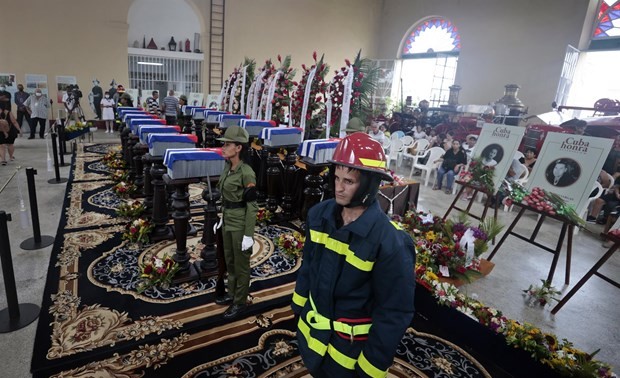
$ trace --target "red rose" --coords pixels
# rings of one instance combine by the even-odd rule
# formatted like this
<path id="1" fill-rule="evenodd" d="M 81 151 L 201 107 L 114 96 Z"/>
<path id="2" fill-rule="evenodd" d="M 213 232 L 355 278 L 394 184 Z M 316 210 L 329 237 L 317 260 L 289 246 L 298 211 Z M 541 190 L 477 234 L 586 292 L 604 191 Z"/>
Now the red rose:
<path id="1" fill-rule="evenodd" d="M 315 50 L 312 55 L 314 60 L 316 61 L 317 59 L 317 54 Z"/>
<path id="2" fill-rule="evenodd" d="M 144 267 L 144 274 L 151 274 L 153 270 L 153 266 L 149 264 Z"/>
<path id="3" fill-rule="evenodd" d="M 347 66 L 350 66 L 351 64 L 351 62 L 347 59 L 345 59 L 345 62 Z"/>

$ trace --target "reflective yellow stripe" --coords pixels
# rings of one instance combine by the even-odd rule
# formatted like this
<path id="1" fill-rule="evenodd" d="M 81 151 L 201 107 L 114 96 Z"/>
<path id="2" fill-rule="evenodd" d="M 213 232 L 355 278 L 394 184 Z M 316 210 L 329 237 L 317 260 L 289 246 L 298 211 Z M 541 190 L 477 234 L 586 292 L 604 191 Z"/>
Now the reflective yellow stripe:
<path id="1" fill-rule="evenodd" d="M 390 221 L 391 224 L 398 230 L 403 230 L 401 226 L 398 223 L 394 221 Z"/>
<path id="2" fill-rule="evenodd" d="M 378 160 L 365 158 L 359 158 L 360 162 L 365 166 L 371 167 L 384 168 L 386 167 L 386 161 L 382 160 Z"/>
<path id="3" fill-rule="evenodd" d="M 300 318 L 298 322 L 298 328 L 304 337 L 309 348 L 321 356 L 325 356 L 326 351 L 332 359 L 345 368 L 352 370 L 355 368 L 356 360 L 345 355 L 330 344 L 326 345 L 319 340 L 310 336 L 310 327 Z"/>
<path id="4" fill-rule="evenodd" d="M 307 324 L 313 328 L 319 330 L 332 330 L 352 336 L 367 335 L 373 323 L 360 324 L 351 326 L 351 325 L 338 321 L 333 321 L 326 317 L 318 313 L 311 294 L 309 297 L 312 309 L 306 315 Z"/>
<path id="5" fill-rule="evenodd" d="M 310 231 L 311 240 L 318 244 L 323 244 L 327 248 L 341 255 L 345 256 L 345 261 L 360 270 L 370 272 L 374 266 L 374 262 L 363 260 L 356 256 L 353 251 L 350 250 L 347 244 L 336 240 L 329 237 L 328 234 L 313 230 Z"/>
<path id="6" fill-rule="evenodd" d="M 377 368 L 370 363 L 366 358 L 363 353 L 361 351 L 358 361 L 357 361 L 361 369 L 368 375 L 372 377 L 380 378 L 388 376 L 387 375 L 387 371 L 384 371 Z"/>
<path id="7" fill-rule="evenodd" d="M 307 298 L 300 295 L 296 292 L 293 293 L 293 297 L 292 299 L 293 303 L 300 307 L 304 307 L 307 300 Z"/>

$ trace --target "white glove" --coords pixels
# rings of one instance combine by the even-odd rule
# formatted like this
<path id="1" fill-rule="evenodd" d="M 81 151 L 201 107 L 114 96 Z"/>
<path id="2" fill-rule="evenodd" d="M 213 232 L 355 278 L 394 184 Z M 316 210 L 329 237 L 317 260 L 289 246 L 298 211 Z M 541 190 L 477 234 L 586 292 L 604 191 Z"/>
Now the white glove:
<path id="1" fill-rule="evenodd" d="M 214 224 L 213 226 L 213 230 L 214 234 L 217 233 L 217 229 L 221 228 L 223 220 L 223 218 L 219 218 L 219 222 Z"/>
<path id="2" fill-rule="evenodd" d="M 254 242 L 253 238 L 250 236 L 243 236 L 242 243 L 241 242 L 242 250 L 243 251 L 245 251 L 249 249 L 253 246 Z"/>

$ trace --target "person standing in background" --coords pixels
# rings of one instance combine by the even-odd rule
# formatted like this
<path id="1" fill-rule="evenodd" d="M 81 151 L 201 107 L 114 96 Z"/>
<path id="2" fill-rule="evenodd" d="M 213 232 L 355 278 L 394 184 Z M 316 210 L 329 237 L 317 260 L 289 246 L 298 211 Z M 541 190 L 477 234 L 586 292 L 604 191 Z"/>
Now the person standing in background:
<path id="1" fill-rule="evenodd" d="M 158 91 L 153 91 L 151 97 L 148 97 L 146 101 L 147 107 L 149 114 L 155 115 L 158 117 L 162 116 L 161 115 L 159 107 L 158 95 Z"/>
<path id="2" fill-rule="evenodd" d="M 46 127 L 46 122 L 48 118 L 48 109 L 50 105 L 46 96 L 43 96 L 41 89 L 37 88 L 33 96 L 28 97 L 24 103 L 27 112 L 30 118 L 30 135 L 28 139 L 34 139 L 37 125 L 37 123 L 40 127 L 39 135 L 43 140 Z"/>
<path id="3" fill-rule="evenodd" d="M 169 95 L 165 97 L 161 106 L 161 112 L 165 118 L 167 125 L 177 125 L 177 112 L 179 105 L 179 101 L 174 95 L 174 90 L 169 90 L 168 94 Z"/>
<path id="4" fill-rule="evenodd" d="M 25 117 L 29 126 L 31 122 L 30 115 L 27 110 L 24 104 L 26 100 L 30 97 L 30 94 L 24 91 L 24 88 L 22 84 L 18 84 L 17 89 L 19 90 L 15 94 L 14 101 L 17 108 L 17 122 L 21 129 L 24 117 Z"/>
<path id="5" fill-rule="evenodd" d="M 10 161 L 15 160 L 14 153 L 14 142 L 20 133 L 21 135 L 21 130 L 15 118 L 9 109 L 10 103 L 2 102 L 0 105 L 0 119 L 8 124 L 3 127 L 4 130 L 0 131 L 0 165 L 7 165 L 6 156 L 6 152 L 8 149 Z"/>
<path id="6" fill-rule="evenodd" d="M 11 101 L 12 97 L 11 92 L 7 91 L 6 86 L 7 85 L 3 83 L 1 84 L 0 85 L 0 103 L 5 104 L 6 104 L 5 108 L 7 108 L 9 112 L 10 110 L 11 112 Z"/>
<path id="7" fill-rule="evenodd" d="M 115 116 L 114 115 L 114 100 L 110 96 L 109 92 L 106 91 L 100 105 L 101 105 L 102 109 L 102 120 L 105 121 L 106 127 L 106 133 L 113 133 L 113 125 Z"/>
<path id="8" fill-rule="evenodd" d="M 92 80 L 93 86 L 93 87 L 91 91 L 93 104 L 95 111 L 96 115 L 96 119 L 102 119 L 102 116 L 101 103 L 103 95 L 103 91 L 99 84 L 101 83 L 96 78 Z"/>

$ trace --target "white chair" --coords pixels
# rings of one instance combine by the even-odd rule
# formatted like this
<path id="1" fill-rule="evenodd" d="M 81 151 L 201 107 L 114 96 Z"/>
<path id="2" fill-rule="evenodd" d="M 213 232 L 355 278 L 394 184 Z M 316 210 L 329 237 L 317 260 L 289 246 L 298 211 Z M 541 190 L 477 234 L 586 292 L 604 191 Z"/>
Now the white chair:
<path id="1" fill-rule="evenodd" d="M 398 161 L 398 166 L 400 167 L 404 158 L 412 159 L 412 165 L 418 162 L 418 157 L 424 154 L 430 143 L 427 139 L 421 139 L 414 142 L 412 137 L 412 145 L 405 145 L 401 154 Z M 415 154 L 408 153 L 407 151 L 409 147 L 414 147 L 416 152 Z M 401 138 L 401 140 L 405 140 L 408 136 Z"/>
<path id="2" fill-rule="evenodd" d="M 390 167 L 390 163 L 393 161 L 397 161 L 399 154 L 402 152 L 403 148 L 403 144 L 401 140 L 399 139 L 393 139 L 390 143 L 389 152 L 387 158 L 388 158 L 387 165 L 388 170 Z"/>
<path id="3" fill-rule="evenodd" d="M 520 178 L 516 180 L 516 182 L 522 185 L 525 185 L 529 177 L 530 172 L 524 164 L 520 164 L 521 166 L 522 174 Z"/>
<path id="4" fill-rule="evenodd" d="M 406 135 L 404 133 L 404 132 L 400 130 L 393 132 L 390 137 L 393 140 L 399 139 Z"/>
<path id="5" fill-rule="evenodd" d="M 588 213 L 593 202 L 603 194 L 605 190 L 604 189 L 601 184 L 597 181 L 595 181 L 593 189 L 594 193 L 590 196 L 588 200 L 588 204 L 581 213 L 580 217 L 586 221 Z M 575 233 L 576 235 L 579 231 L 579 227 L 575 227 L 574 235 Z"/>
<path id="6" fill-rule="evenodd" d="M 518 151 L 516 151 L 514 157 L 515 159 L 519 160 L 523 158 L 524 158 L 524 154 L 522 152 Z"/>
<path id="7" fill-rule="evenodd" d="M 442 157 L 446 151 L 440 147 L 433 147 L 428 149 L 425 155 L 423 156 L 427 156 L 427 160 L 425 164 L 421 164 L 417 163 L 412 165 L 412 167 L 409 178 L 410 176 L 410 179 L 415 169 L 419 169 L 424 172 L 425 187 L 427 186 L 431 175 L 434 170 L 439 166 L 440 162 L 435 163 L 435 161 Z"/>
<path id="8" fill-rule="evenodd" d="M 383 141 L 382 145 L 385 151 L 388 151 L 390 147 L 391 143 L 391 139 L 387 138 L 384 138 Z"/>
<path id="9" fill-rule="evenodd" d="M 402 141 L 404 148 L 406 148 L 410 147 L 414 144 L 414 140 L 413 137 L 406 135 L 399 139 Z"/>

